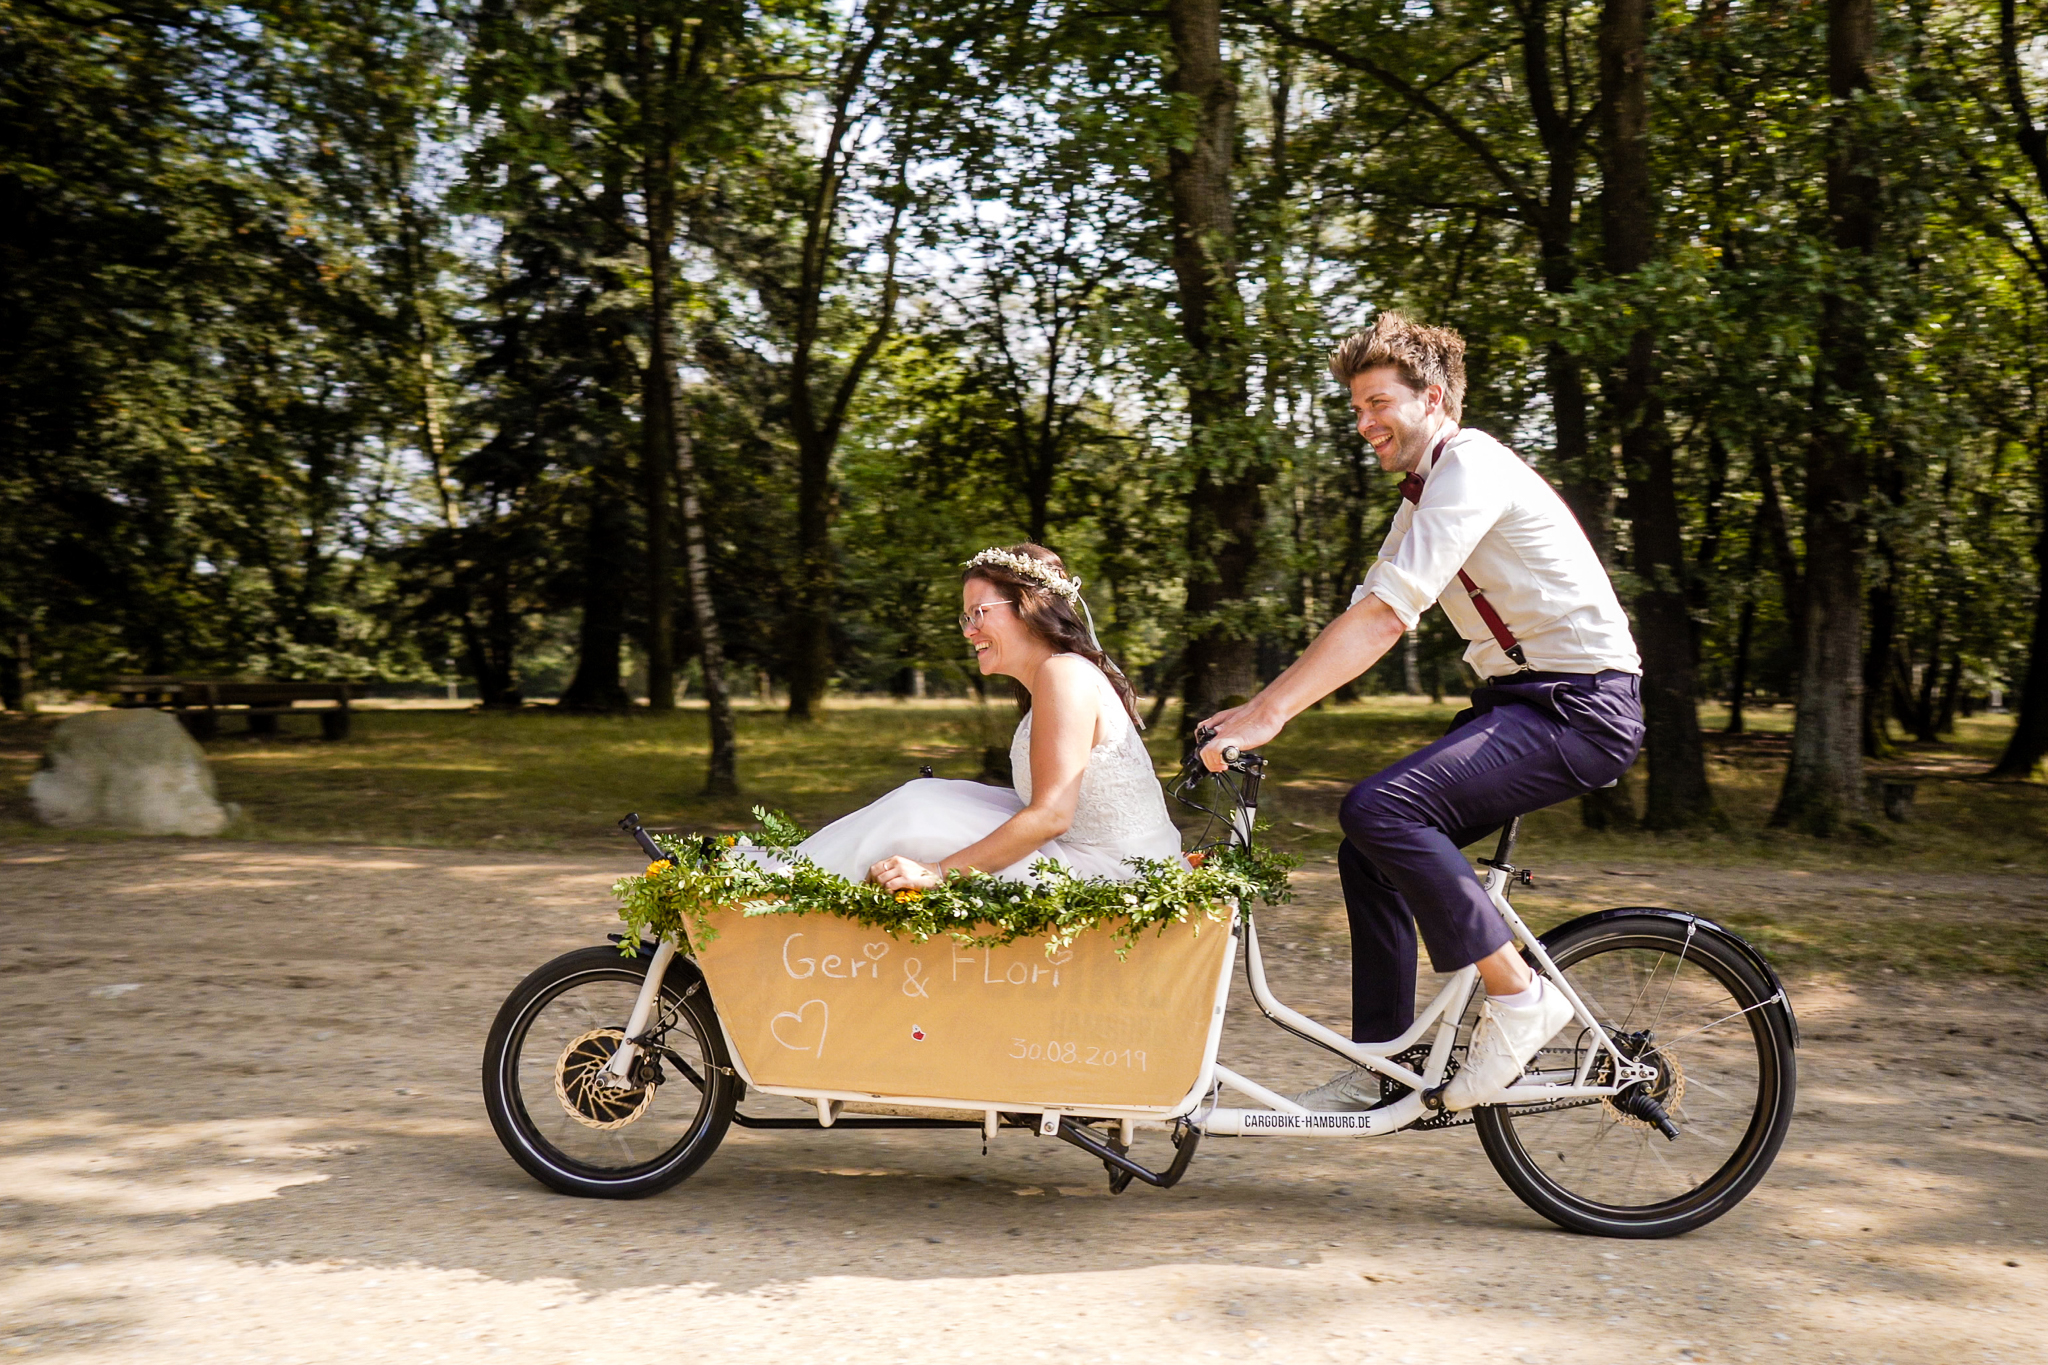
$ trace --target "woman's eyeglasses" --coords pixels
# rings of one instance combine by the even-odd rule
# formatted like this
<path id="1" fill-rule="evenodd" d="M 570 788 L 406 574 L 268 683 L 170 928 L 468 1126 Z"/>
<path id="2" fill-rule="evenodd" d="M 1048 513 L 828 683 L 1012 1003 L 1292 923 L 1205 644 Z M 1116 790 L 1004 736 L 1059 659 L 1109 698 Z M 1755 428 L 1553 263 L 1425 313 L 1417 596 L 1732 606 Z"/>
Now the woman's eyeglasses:
<path id="1" fill-rule="evenodd" d="M 1016 605 L 1011 600 L 1002 599 L 977 604 L 968 611 L 960 614 L 957 619 L 961 632 L 965 634 L 981 627 L 986 609 L 1001 605 Z"/>

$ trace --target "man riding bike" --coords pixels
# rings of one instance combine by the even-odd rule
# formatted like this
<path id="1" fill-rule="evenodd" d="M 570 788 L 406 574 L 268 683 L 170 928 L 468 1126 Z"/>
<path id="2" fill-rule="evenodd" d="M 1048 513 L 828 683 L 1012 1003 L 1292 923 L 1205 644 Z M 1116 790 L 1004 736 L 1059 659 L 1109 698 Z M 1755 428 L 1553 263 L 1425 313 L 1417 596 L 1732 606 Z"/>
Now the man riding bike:
<path id="1" fill-rule="evenodd" d="M 1529 971 L 1460 850 L 1512 818 L 1610 784 L 1628 770 L 1641 746 L 1640 662 L 1625 615 L 1597 555 L 1568 507 L 1542 477 L 1499 441 L 1459 424 L 1465 385 L 1462 337 L 1383 312 L 1369 330 L 1350 337 L 1330 356 L 1331 375 L 1349 389 L 1359 430 L 1386 472 L 1401 474 L 1404 503 L 1350 608 L 1324 628 L 1299 659 L 1248 703 L 1207 718 L 1203 761 L 1220 772 L 1225 747 L 1251 748 L 1271 740 L 1295 716 L 1375 665 L 1435 600 L 1469 644 L 1464 658 L 1484 681 L 1442 738 L 1356 786 L 1342 803 L 1339 866 L 1353 943 L 1353 1040 L 1396 1039 L 1414 1020 L 1417 926 L 1437 972 L 1476 966 L 1488 996 L 1464 1064 L 1440 1097 L 1454 1111 L 1494 1101 L 1573 1014 L 1568 1001 Z M 1360 1110 L 1380 1103 L 1378 1077 L 1361 1067 L 1296 1098 L 1310 1110 Z"/>

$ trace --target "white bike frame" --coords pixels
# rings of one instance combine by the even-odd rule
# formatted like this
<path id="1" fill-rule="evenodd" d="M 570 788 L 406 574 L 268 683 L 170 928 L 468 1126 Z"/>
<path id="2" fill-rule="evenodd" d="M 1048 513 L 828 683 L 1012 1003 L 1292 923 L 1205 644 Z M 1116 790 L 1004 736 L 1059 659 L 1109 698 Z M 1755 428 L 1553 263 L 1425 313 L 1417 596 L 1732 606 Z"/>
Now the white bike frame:
<path id="1" fill-rule="evenodd" d="M 1385 1042 L 1355 1042 L 1281 1003 L 1268 986 L 1255 921 L 1241 905 L 1232 918 L 1233 946 L 1221 962 L 1199 1078 L 1179 1103 L 1158 1108 L 1048 1107 L 1041 1101 L 991 1105 L 986 1101 L 763 1085 L 753 1080 L 722 1016 L 719 1021 L 734 1069 L 751 1091 L 799 1099 L 816 1107 L 820 1127 L 833 1127 L 846 1103 L 881 1104 L 899 1108 L 982 1112 L 984 1134 L 993 1137 L 1004 1113 L 1036 1113 L 1038 1133 L 1056 1136 L 1061 1118 L 1117 1121 L 1126 1147 L 1137 1129 L 1189 1124 L 1209 1136 L 1384 1136 L 1436 1114 L 1426 1096 L 1442 1084 L 1453 1055 L 1457 1032 L 1477 985 L 1477 969 L 1469 966 L 1454 972 L 1405 1033 Z M 1245 948 L 1247 981 L 1254 1000 L 1269 1019 L 1290 1033 L 1409 1088 L 1411 1093 L 1384 1108 L 1345 1112 L 1313 1112 L 1217 1061 L 1238 938 Z M 1588 1040 L 1572 1068 L 1526 1073 L 1491 1102 L 1518 1106 L 1601 1100 L 1657 1075 L 1653 1063 L 1626 1058 L 1508 901 L 1511 869 L 1490 863 L 1481 875 L 1488 897 L 1545 979 L 1569 1000 Z M 639 1040 L 655 1019 L 661 984 L 677 949 L 665 941 L 656 947 L 619 1049 L 606 1068 L 623 1089 L 640 1050 Z M 1394 1059 L 1435 1030 L 1426 1062 L 1418 1073 Z M 1233 822 L 1237 839 L 1249 845 L 1257 807 L 1242 807 Z M 1226 1087 L 1265 1107 L 1246 1109 L 1221 1107 L 1221 1090 Z M 1609 1082 L 1601 1085 L 1591 1080 L 1604 1055 Z"/>

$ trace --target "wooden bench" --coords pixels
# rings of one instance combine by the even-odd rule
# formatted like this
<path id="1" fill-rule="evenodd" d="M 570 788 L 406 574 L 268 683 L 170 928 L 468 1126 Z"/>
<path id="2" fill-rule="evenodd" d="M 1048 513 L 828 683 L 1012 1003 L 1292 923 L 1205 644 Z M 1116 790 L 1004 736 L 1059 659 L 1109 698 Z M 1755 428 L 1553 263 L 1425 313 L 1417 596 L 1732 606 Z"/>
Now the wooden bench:
<path id="1" fill-rule="evenodd" d="M 209 739 L 218 733 L 219 717 L 225 712 L 243 715 L 250 734 L 276 734 L 279 716 L 289 714 L 318 715 L 323 740 L 343 740 L 350 734 L 350 701 L 368 696 L 369 682 L 327 681 L 274 682 L 144 676 L 118 678 L 113 685 L 115 707 L 169 709 L 196 739 Z M 303 711 L 295 710 L 299 701 L 330 701 L 333 707 Z"/>

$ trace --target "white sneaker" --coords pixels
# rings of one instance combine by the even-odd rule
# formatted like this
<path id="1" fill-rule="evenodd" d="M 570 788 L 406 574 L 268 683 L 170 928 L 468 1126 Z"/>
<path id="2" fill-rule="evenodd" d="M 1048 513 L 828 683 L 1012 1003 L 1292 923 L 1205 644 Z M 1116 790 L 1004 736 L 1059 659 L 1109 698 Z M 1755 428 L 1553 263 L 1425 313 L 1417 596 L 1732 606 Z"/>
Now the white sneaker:
<path id="1" fill-rule="evenodd" d="M 1445 1108 L 1459 1112 L 1497 1099 L 1500 1091 L 1516 1081 L 1544 1045 L 1574 1017 L 1571 1005 L 1561 992 L 1545 984 L 1536 1003 L 1518 1008 L 1507 1007 L 1490 998 L 1485 1002 L 1462 1067 L 1445 1088 L 1442 1098 Z"/>
<path id="2" fill-rule="evenodd" d="M 1344 1112 L 1370 1110 L 1381 1104 L 1381 1087 L 1379 1077 L 1367 1068 L 1359 1067 L 1343 1071 L 1324 1084 L 1290 1098 L 1305 1109 L 1315 1112 Z"/>

